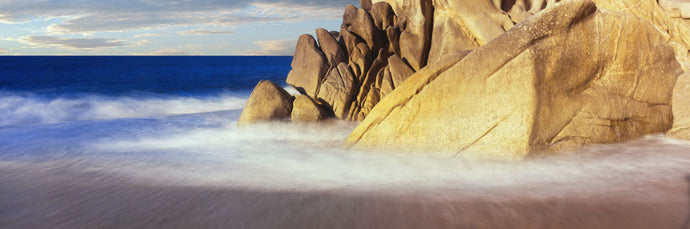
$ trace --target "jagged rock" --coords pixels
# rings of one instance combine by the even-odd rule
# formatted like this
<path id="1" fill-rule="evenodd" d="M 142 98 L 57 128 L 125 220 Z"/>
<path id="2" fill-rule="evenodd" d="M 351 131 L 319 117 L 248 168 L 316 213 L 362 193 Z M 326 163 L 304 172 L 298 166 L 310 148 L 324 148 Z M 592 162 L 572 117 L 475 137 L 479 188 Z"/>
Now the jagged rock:
<path id="1" fill-rule="evenodd" d="M 428 62 L 432 63 L 437 61 L 445 55 L 463 50 L 467 50 L 474 49 L 489 42 L 502 34 L 513 26 L 513 22 L 500 8 L 496 9 L 492 3 L 488 1 L 473 1 L 472 5 L 461 1 L 445 0 L 435 0 L 433 34 L 429 53 Z"/>
<path id="2" fill-rule="evenodd" d="M 383 73 L 380 73 L 387 64 L 388 54 L 383 49 L 379 50 L 377 59 L 374 60 L 366 74 L 364 78 L 360 82 L 360 87 L 358 95 L 356 96 L 356 100 L 358 103 L 357 110 L 353 110 L 358 114 L 354 117 L 357 117 L 356 121 L 361 121 L 378 102 L 378 92 L 375 94 L 377 95 L 376 100 L 368 100 L 371 98 L 375 98 L 371 94 L 371 90 L 375 87 L 377 76 Z"/>
<path id="3" fill-rule="evenodd" d="M 243 126 L 258 122 L 285 119 L 289 118 L 292 110 L 293 98 L 289 93 L 279 86 L 268 80 L 264 80 L 259 82 L 252 92 L 243 111 L 242 112 L 238 122 L 238 126 Z"/>
<path id="4" fill-rule="evenodd" d="M 343 15 L 343 20 L 342 27 L 347 28 L 348 28 L 353 24 L 354 24 L 357 18 L 358 10 L 358 8 L 353 5 L 349 4 L 348 6 L 347 4 L 345 11 Z"/>
<path id="5" fill-rule="evenodd" d="M 360 0 L 360 8 L 367 10 L 371 10 L 372 8 L 372 1 L 370 0 Z"/>
<path id="6" fill-rule="evenodd" d="M 382 72 L 381 82 L 378 88 L 380 88 L 380 93 L 379 97 L 380 99 L 384 98 L 384 97 L 395 89 L 390 69 L 390 64 L 384 68 Z"/>
<path id="7" fill-rule="evenodd" d="M 378 29 L 382 31 L 386 30 L 390 26 L 396 26 L 397 22 L 395 13 L 389 4 L 385 2 L 379 2 L 374 4 L 372 8 L 371 13 L 374 23 Z"/>
<path id="8" fill-rule="evenodd" d="M 299 37 L 295 54 L 291 65 L 292 69 L 289 73 L 286 82 L 302 93 L 313 97 L 317 94 L 320 81 L 325 74 L 328 68 L 328 63 L 323 53 L 312 36 L 307 34 L 305 34 Z"/>
<path id="9" fill-rule="evenodd" d="M 331 33 L 324 29 L 316 29 L 317 38 L 322 51 L 324 53 L 330 67 L 331 68 L 335 68 L 339 63 L 344 62 L 348 60 L 348 56 L 342 48 L 336 39 Z"/>
<path id="10" fill-rule="evenodd" d="M 433 23 L 433 6 L 431 0 L 406 0 L 402 6 L 403 12 L 399 16 L 404 21 L 405 25 L 399 40 L 401 57 L 416 71 L 420 69 L 426 65 L 431 41 Z"/>
<path id="11" fill-rule="evenodd" d="M 385 32 L 386 32 L 387 39 L 389 44 L 388 51 L 391 53 L 400 54 L 400 49 L 399 40 L 401 32 L 400 31 L 398 27 L 388 27 Z"/>
<path id="12" fill-rule="evenodd" d="M 318 121 L 330 117 L 329 113 L 327 109 L 318 104 L 309 97 L 305 95 L 299 95 L 294 98 L 292 113 L 291 117 L 293 121 Z"/>
<path id="13" fill-rule="evenodd" d="M 435 152 L 447 156 L 461 155 L 495 158 L 524 158 L 532 152 L 545 152 L 586 144 L 618 142 L 652 133 L 662 133 L 671 128 L 673 117 L 671 111 L 671 92 L 677 77 L 682 71 L 663 35 L 645 20 L 625 13 L 598 9 L 591 0 L 573 0 L 556 4 L 527 19 L 497 38 L 473 51 L 465 57 L 450 56 L 416 73 L 378 103 L 347 140 L 347 146 L 393 150 Z"/>
<path id="14" fill-rule="evenodd" d="M 405 80 L 415 72 L 397 55 L 392 55 L 388 60 L 388 68 L 391 75 L 391 82 L 394 89 L 400 86 Z"/>
<path id="15" fill-rule="evenodd" d="M 362 82 L 364 77 L 366 73 L 369 69 L 373 59 L 370 48 L 366 44 L 362 42 L 363 43 L 358 43 L 350 56 L 350 63 L 351 63 L 357 66 L 357 69 L 353 68 L 355 75 L 359 77 L 358 82 Z"/>
<path id="16" fill-rule="evenodd" d="M 337 67 L 332 69 L 321 86 L 321 89 L 318 96 L 318 100 L 331 108 L 337 118 L 343 119 L 347 119 L 351 103 L 354 97 L 355 89 L 355 77 L 346 63 L 340 63 Z"/>
<path id="17" fill-rule="evenodd" d="M 353 51 L 356 47 L 358 43 L 362 42 L 364 42 L 355 35 L 345 29 L 341 29 L 340 34 L 340 39 L 344 45 L 344 46 L 346 50 L 349 55 L 352 55 Z"/>
<path id="18" fill-rule="evenodd" d="M 381 33 L 377 28 L 373 21 L 372 17 L 366 10 L 362 9 L 358 9 L 356 19 L 353 24 L 349 26 L 349 31 L 357 35 L 363 39 L 371 50 L 376 50 L 380 48 L 384 47 L 385 43 Z"/>

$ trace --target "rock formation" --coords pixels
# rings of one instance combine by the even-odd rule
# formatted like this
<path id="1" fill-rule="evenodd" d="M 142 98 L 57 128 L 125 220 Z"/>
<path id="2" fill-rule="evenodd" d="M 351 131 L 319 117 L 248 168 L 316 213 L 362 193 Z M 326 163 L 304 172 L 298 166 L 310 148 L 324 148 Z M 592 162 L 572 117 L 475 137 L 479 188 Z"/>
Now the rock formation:
<path id="1" fill-rule="evenodd" d="M 672 126 L 678 135 L 690 127 L 690 121 L 673 123 L 673 116 L 690 118 L 685 112 L 684 87 L 675 84 L 677 77 L 690 67 L 690 22 L 685 20 L 690 14 L 690 3 L 668 0 L 480 0 L 473 1 L 445 0 L 360 0 L 360 9 L 350 4 L 345 9 L 340 31 L 315 30 L 316 40 L 310 35 L 300 36 L 287 82 L 301 92 L 291 115 L 294 120 L 318 120 L 333 116 L 339 119 L 362 122 L 345 145 L 357 148 L 433 152 L 448 156 L 465 155 L 500 158 L 522 158 L 537 153 L 551 152 L 584 144 L 618 142 L 648 134 L 666 132 Z"/>
<path id="2" fill-rule="evenodd" d="M 347 144 L 361 148 L 436 152 L 448 156 L 477 154 L 482 157 L 509 158 L 523 158 L 536 151 L 566 148 L 583 144 L 618 142 L 651 133 L 662 133 L 671 128 L 673 118 L 671 110 L 671 93 L 677 76 L 683 72 L 663 35 L 644 19 L 626 13 L 598 10 L 593 1 L 567 1 L 544 10 L 522 22 L 514 28 L 475 50 L 463 58 L 459 57 L 422 69 L 380 102 L 350 136 Z"/>
<path id="3" fill-rule="evenodd" d="M 293 106 L 293 98 L 287 91 L 270 81 L 264 80 L 259 82 L 252 92 L 237 124 L 241 126 L 259 122 L 286 119 L 290 117 Z"/>

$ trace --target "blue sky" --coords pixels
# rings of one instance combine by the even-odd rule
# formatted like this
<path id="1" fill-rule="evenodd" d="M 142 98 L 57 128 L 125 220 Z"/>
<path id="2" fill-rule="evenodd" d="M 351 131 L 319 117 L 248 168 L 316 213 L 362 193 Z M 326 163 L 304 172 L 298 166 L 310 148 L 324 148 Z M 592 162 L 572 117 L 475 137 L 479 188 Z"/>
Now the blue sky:
<path id="1" fill-rule="evenodd" d="M 339 30 L 343 12 L 347 4 L 357 5 L 359 1 L 350 0 L 152 0 L 0 0 L 0 55 L 293 55 L 297 38 L 304 33 L 314 33 L 315 29 L 321 27 L 330 30 Z"/>

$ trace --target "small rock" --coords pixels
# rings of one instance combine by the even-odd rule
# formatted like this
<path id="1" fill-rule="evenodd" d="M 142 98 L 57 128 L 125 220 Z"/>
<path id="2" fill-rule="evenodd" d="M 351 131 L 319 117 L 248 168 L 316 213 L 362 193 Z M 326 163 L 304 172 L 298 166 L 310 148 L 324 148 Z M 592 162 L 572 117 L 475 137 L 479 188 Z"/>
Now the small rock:
<path id="1" fill-rule="evenodd" d="M 293 121 L 318 121 L 330 117 L 329 112 L 325 108 L 318 104 L 309 97 L 305 95 L 299 95 L 294 99 L 292 112 L 291 117 Z"/>
<path id="2" fill-rule="evenodd" d="M 285 90 L 269 80 L 264 80 L 259 82 L 252 92 L 240 117 L 238 122 L 238 126 L 243 126 L 258 122 L 285 119 L 289 118 L 293 107 L 293 97 Z"/>

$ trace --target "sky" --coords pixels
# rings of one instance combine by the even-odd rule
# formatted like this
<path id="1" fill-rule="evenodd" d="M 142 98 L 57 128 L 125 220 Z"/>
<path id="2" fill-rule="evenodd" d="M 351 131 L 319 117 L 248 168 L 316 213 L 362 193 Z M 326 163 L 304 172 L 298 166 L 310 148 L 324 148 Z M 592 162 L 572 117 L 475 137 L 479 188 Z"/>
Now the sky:
<path id="1" fill-rule="evenodd" d="M 346 4 L 358 5 L 359 1 L 353 0 L 0 0 L 0 55 L 293 55 L 298 36 L 307 33 L 314 34 L 315 28 L 324 28 L 330 30 L 339 30 Z"/>

